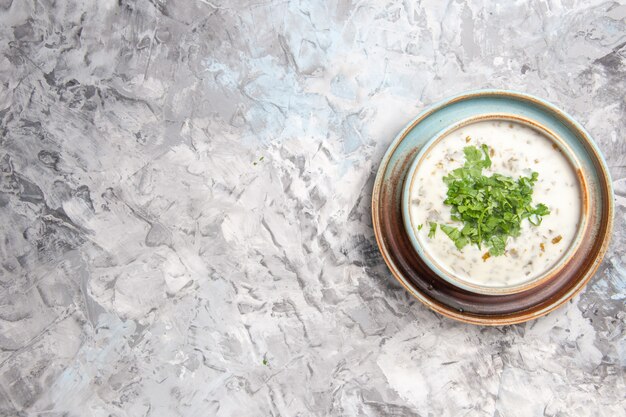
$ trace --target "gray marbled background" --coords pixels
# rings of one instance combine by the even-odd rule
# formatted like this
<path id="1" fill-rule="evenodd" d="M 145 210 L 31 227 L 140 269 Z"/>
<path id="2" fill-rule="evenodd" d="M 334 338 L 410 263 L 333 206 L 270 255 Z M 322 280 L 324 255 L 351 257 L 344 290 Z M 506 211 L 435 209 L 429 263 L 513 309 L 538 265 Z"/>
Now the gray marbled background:
<path id="1" fill-rule="evenodd" d="M 496 416 L 625 416 L 626 181 L 626 3 L 585 0 L 479 1 L 395 1 L 55 0 L 0 0 L 0 414 L 8 416 Z M 567 306 L 535 322 L 503 328 L 483 328 L 456 323 L 428 311 L 395 283 L 377 251 L 370 220 L 370 193 L 377 165 L 396 132 L 427 104 L 459 91 L 488 87 L 516 89 L 545 97 L 580 119 L 605 152 L 617 192 L 616 229 L 608 257 L 587 289 Z"/>

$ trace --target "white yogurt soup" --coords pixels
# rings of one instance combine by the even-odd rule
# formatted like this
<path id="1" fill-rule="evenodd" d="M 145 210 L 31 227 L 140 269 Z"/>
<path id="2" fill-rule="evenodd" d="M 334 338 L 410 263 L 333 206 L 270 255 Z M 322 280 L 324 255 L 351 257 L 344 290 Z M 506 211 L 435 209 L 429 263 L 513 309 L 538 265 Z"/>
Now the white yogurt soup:
<path id="1" fill-rule="evenodd" d="M 463 126 L 443 136 L 425 154 L 416 169 L 409 190 L 409 204 L 410 222 L 424 252 L 439 269 L 470 286 L 497 288 L 515 287 L 539 278 L 549 272 L 568 251 L 575 240 L 580 226 L 582 205 L 580 182 L 575 168 L 556 142 L 541 132 L 524 124 L 507 120 L 498 119 L 480 121 Z M 538 173 L 532 196 L 533 205 L 544 203 L 550 211 L 538 226 L 534 226 L 526 219 L 522 221 L 520 237 L 508 237 L 504 256 L 487 256 L 488 248 L 470 244 L 459 250 L 451 239 L 438 227 L 434 237 L 428 237 L 430 222 L 462 228 L 463 222 L 451 220 L 451 207 L 444 204 L 448 188 L 442 178 L 465 163 L 463 148 L 470 145 L 479 147 L 484 144 L 490 148 L 492 166 L 483 170 L 483 174 L 487 176 L 497 173 L 512 177 L 515 181 L 521 176 L 530 177 L 533 171 Z"/>

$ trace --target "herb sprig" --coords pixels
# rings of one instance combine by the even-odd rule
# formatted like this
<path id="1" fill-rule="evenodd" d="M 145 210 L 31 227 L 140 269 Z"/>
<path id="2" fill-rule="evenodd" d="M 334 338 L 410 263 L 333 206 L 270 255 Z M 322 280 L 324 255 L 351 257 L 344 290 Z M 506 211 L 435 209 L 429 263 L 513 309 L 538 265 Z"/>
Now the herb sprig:
<path id="1" fill-rule="evenodd" d="M 483 144 L 480 149 L 474 146 L 464 147 L 465 162 L 463 166 L 452 171 L 442 179 L 448 188 L 445 204 L 451 206 L 451 220 L 463 223 L 463 227 L 459 228 L 441 223 L 440 228 L 455 244 L 459 250 L 469 244 L 484 245 L 489 248 L 489 254 L 494 257 L 504 254 L 508 237 L 520 236 L 522 220 L 526 219 L 534 226 L 540 225 L 543 217 L 551 212 L 543 203 L 532 206 L 533 187 L 538 178 L 538 172 L 532 172 L 530 177 L 519 177 L 516 181 L 511 177 L 495 173 L 490 176 L 483 175 L 483 169 L 491 167 L 492 162 L 489 153 L 489 148 Z M 431 223 L 431 232 L 434 230 Z"/>

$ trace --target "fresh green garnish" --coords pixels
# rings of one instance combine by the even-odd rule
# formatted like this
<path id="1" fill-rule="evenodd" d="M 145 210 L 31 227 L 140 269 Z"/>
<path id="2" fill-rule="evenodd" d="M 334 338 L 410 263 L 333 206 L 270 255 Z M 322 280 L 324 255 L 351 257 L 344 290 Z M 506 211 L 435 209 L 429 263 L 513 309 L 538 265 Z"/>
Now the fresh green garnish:
<path id="1" fill-rule="evenodd" d="M 433 222 L 429 222 L 429 227 L 430 227 L 428 235 L 429 238 L 433 238 L 435 236 L 437 228 L 437 223 Z"/>
<path id="2" fill-rule="evenodd" d="M 491 166 L 489 148 L 483 144 L 480 149 L 474 146 L 464 147 L 465 161 L 463 167 L 455 169 L 442 179 L 448 187 L 447 197 L 444 203 L 451 206 L 451 220 L 464 223 L 462 228 L 441 224 L 440 228 L 455 244 L 459 250 L 468 244 L 485 245 L 493 257 L 504 254 L 508 237 L 516 237 L 520 235 L 521 222 L 526 218 L 534 226 L 540 225 L 543 217 L 551 212 L 545 204 L 532 205 L 533 187 L 538 177 L 538 172 L 532 172 L 530 177 L 521 177 L 515 180 L 511 177 L 495 173 L 490 176 L 483 175 L 482 170 Z M 433 237 L 436 224 L 430 223 L 431 227 L 429 237 Z"/>
<path id="3" fill-rule="evenodd" d="M 460 250 L 469 243 L 469 238 L 456 228 L 448 225 L 442 224 L 441 229 L 449 238 L 455 242 L 456 247 Z"/>
<path id="4" fill-rule="evenodd" d="M 263 365 L 267 366 L 268 364 L 268 363 L 267 359 L 264 358 L 262 362 Z"/>
<path id="5" fill-rule="evenodd" d="M 422 229 L 423 228 L 423 224 L 419 224 L 417 228 L 418 230 L 418 231 Z"/>

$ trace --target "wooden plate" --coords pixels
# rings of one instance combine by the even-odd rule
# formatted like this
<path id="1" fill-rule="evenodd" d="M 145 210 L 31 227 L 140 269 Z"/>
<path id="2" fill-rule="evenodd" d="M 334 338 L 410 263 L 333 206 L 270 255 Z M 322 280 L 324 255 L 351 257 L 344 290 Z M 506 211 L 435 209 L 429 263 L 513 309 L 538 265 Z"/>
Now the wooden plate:
<path id="1" fill-rule="evenodd" d="M 502 90 L 481 90 L 455 96 L 433 105 L 421 113 L 396 137 L 381 162 L 374 186 L 372 200 L 372 215 L 376 239 L 384 259 L 396 279 L 414 296 L 430 308 L 448 317 L 468 323 L 491 325 L 503 325 L 524 322 L 544 315 L 566 302 L 584 287 L 598 267 L 607 249 L 612 229 L 613 209 L 613 194 L 608 170 L 599 150 L 587 132 L 571 117 L 548 102 L 526 94 Z M 499 115 L 531 121 L 548 129 L 565 142 L 575 155 L 581 166 L 580 173 L 587 187 L 587 212 L 590 216 L 584 227 L 580 244 L 556 274 L 527 290 L 510 294 L 481 294 L 464 290 L 440 278 L 415 251 L 405 229 L 402 217 L 402 190 L 408 168 L 423 145 L 439 132 L 463 120 Z"/>

